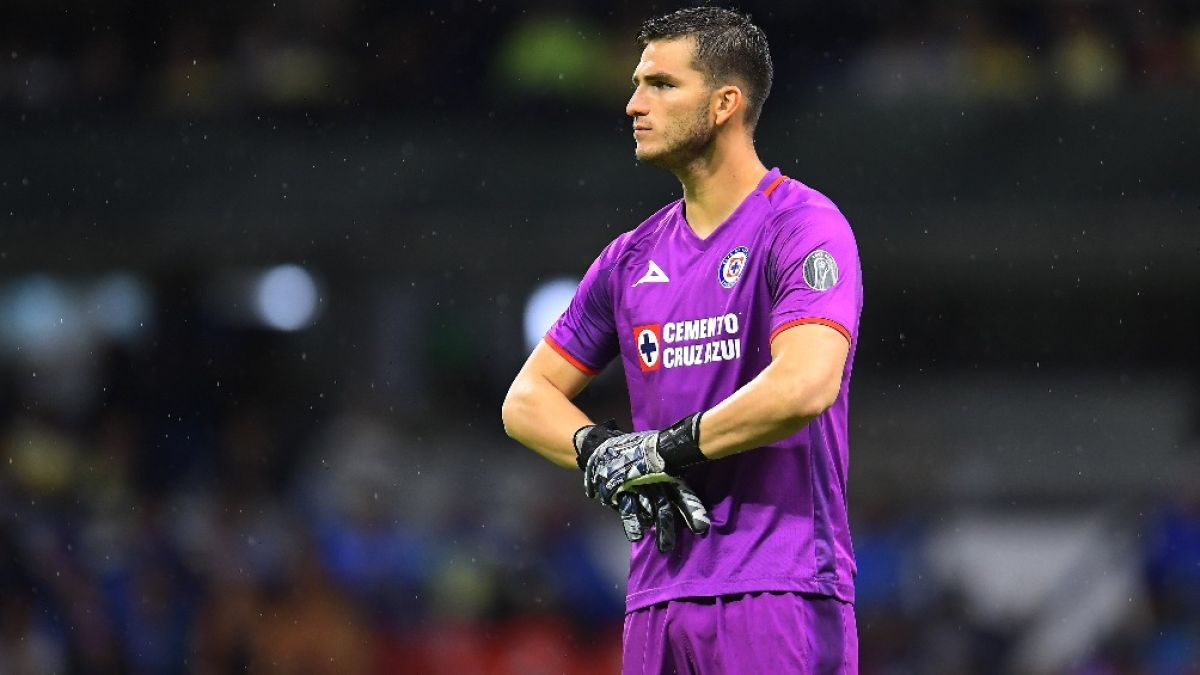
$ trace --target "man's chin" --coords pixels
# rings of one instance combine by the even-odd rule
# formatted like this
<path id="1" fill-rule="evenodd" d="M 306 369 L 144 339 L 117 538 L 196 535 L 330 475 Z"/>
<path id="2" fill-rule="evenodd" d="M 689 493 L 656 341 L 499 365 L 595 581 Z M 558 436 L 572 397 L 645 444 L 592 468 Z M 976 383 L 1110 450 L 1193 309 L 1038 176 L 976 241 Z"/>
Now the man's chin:
<path id="1" fill-rule="evenodd" d="M 639 147 L 635 149 L 635 157 L 637 161 L 646 164 L 659 167 L 666 167 L 670 164 L 668 154 L 664 152 L 655 152 L 648 149 L 643 149 Z"/>

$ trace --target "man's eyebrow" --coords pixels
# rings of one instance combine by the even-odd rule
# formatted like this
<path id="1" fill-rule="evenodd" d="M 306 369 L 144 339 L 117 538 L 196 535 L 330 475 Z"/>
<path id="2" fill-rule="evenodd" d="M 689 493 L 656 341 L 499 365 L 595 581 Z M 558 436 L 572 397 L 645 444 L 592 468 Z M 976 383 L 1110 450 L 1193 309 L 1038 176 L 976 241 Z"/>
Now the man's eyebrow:
<path id="1" fill-rule="evenodd" d="M 676 77 L 664 72 L 659 71 L 649 73 L 640 77 L 635 73 L 631 79 L 632 84 L 636 86 L 640 79 L 650 83 L 660 82 L 672 84 L 676 84 L 680 82 Z"/>

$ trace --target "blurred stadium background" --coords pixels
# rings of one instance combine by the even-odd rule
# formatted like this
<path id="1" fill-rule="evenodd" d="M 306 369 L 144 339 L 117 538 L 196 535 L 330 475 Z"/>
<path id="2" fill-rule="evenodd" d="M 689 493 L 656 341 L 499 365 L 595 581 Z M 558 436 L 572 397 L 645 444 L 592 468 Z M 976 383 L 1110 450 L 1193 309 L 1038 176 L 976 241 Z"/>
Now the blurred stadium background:
<path id="1" fill-rule="evenodd" d="M 627 552 L 615 521 L 581 497 L 577 479 L 503 437 L 498 404 L 544 318 L 529 303 L 572 285 L 602 245 L 678 193 L 671 177 L 635 164 L 624 106 L 638 22 L 675 5 L 585 2 L 354 3 L 320 0 L 237 3 L 7 0 L 0 9 L 0 673 L 615 673 Z M 831 195 L 856 226 L 868 293 L 853 387 L 852 493 L 863 673 L 1200 673 L 1200 5 L 1186 0 L 871 2 L 743 3 L 770 36 L 778 78 L 758 136 L 763 160 Z M 588 410 L 629 420 L 619 374 L 607 371 L 583 397 Z"/>

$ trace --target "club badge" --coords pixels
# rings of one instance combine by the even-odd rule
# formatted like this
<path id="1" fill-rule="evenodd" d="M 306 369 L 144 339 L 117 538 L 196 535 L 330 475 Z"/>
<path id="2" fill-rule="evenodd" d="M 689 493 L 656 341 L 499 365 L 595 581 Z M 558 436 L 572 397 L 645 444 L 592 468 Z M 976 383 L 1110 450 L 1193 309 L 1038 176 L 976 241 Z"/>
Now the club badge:
<path id="1" fill-rule="evenodd" d="M 835 259 L 825 250 L 817 249 L 807 255 L 803 263 L 803 271 L 805 282 L 813 289 L 817 291 L 827 291 L 837 283 L 839 271 Z"/>
<path id="2" fill-rule="evenodd" d="M 718 282 L 725 288 L 730 288 L 735 285 L 742 275 L 746 265 L 748 256 L 748 249 L 744 246 L 740 246 L 735 248 L 725 255 L 720 264 L 718 270 Z"/>
<path id="3" fill-rule="evenodd" d="M 636 349 L 639 359 L 639 365 L 644 372 L 658 370 L 661 365 L 661 324 L 647 324 L 633 327 L 633 332 Z"/>

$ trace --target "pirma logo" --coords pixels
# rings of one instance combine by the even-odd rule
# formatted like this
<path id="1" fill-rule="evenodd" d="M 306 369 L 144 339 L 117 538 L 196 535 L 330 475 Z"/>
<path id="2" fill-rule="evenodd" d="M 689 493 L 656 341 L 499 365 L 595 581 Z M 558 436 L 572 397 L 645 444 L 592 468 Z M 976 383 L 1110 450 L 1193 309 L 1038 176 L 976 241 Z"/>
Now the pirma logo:
<path id="1" fill-rule="evenodd" d="M 634 326 L 633 330 L 635 348 L 638 355 L 641 370 L 646 372 L 658 370 L 661 365 L 661 329 L 660 324 Z"/>
<path id="2" fill-rule="evenodd" d="M 740 278 L 746 265 L 748 256 L 748 248 L 744 246 L 740 246 L 735 248 L 725 255 L 720 264 L 718 270 L 718 279 L 721 285 L 725 288 L 730 288 L 735 285 Z"/>

